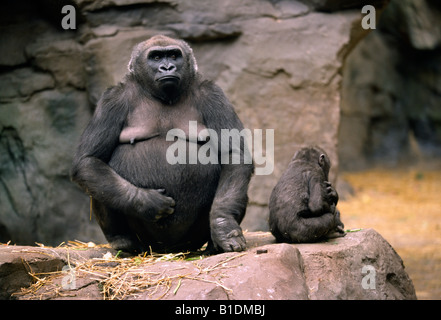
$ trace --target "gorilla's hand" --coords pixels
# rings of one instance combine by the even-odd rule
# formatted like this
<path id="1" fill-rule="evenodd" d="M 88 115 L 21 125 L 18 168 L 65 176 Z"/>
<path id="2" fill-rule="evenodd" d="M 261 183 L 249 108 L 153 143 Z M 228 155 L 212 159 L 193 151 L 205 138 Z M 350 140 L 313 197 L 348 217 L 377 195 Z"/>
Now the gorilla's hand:
<path id="1" fill-rule="evenodd" d="M 214 245 L 216 249 L 226 252 L 238 251 L 242 251 L 246 249 L 246 241 L 243 235 L 242 231 L 238 225 L 234 226 L 228 227 L 229 222 L 224 218 L 216 218 L 214 226 L 212 223 L 211 237 Z"/>
<path id="2" fill-rule="evenodd" d="M 136 196 L 134 198 L 132 203 L 133 207 L 138 215 L 147 220 L 152 221 L 157 221 L 162 218 L 166 217 L 173 213 L 174 211 L 175 202 L 173 198 L 164 195 L 165 189 L 159 189 L 158 190 L 152 189 L 147 189 L 137 188 Z"/>
<path id="3" fill-rule="evenodd" d="M 329 181 L 324 181 L 325 185 L 327 194 L 328 203 L 336 205 L 338 201 L 339 198 L 337 193 L 335 189 L 334 189 Z"/>

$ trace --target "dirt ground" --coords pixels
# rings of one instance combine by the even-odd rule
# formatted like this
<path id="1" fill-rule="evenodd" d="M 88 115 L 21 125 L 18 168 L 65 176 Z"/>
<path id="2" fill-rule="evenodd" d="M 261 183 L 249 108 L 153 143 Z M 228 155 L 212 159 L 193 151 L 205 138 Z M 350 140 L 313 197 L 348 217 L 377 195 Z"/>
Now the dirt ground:
<path id="1" fill-rule="evenodd" d="M 345 195 L 338 205 L 346 229 L 363 228 L 372 228 L 378 231 L 394 248 L 403 260 L 406 269 L 414 284 L 418 299 L 441 299 L 441 160 L 428 164 L 408 165 L 395 168 L 376 168 L 361 172 L 346 172 L 340 173 L 340 179 L 347 181 L 354 190 L 353 195 Z"/>

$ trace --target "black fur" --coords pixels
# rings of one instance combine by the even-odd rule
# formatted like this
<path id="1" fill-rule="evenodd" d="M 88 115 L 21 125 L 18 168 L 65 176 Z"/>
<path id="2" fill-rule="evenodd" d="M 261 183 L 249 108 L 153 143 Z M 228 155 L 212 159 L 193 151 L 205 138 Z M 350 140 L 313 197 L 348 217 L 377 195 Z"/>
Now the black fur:
<path id="1" fill-rule="evenodd" d="M 344 226 L 340 219 L 340 213 L 336 207 L 338 200 L 338 195 L 336 191 L 328 180 L 329 170 L 331 165 L 329 159 L 324 150 L 318 147 L 307 147 L 301 149 L 295 154 L 288 167 L 273 190 L 270 199 L 269 205 L 270 215 L 269 219 L 270 229 L 278 242 L 288 242 L 292 243 L 307 242 L 314 242 L 324 239 L 344 235 Z"/>
<path id="2" fill-rule="evenodd" d="M 239 225 L 244 216 L 248 200 L 247 191 L 254 166 L 246 164 L 169 164 L 166 160 L 166 150 L 174 142 L 165 140 L 167 132 L 176 127 L 188 132 L 188 121 L 197 121 L 198 125 L 215 130 L 220 138 L 220 129 L 243 129 L 243 125 L 220 88 L 211 82 L 202 80 L 197 72 L 197 67 L 191 49 L 185 42 L 157 35 L 135 47 L 125 80 L 105 92 L 99 101 L 93 117 L 83 134 L 74 158 L 71 176 L 93 199 L 93 211 L 104 234 L 113 248 L 135 253 L 151 249 L 157 251 L 196 250 L 208 241 L 208 250 L 212 252 L 225 251 L 240 251 L 245 249 L 245 240 Z M 175 78 L 163 82 L 155 81 L 153 77 L 161 78 L 160 64 L 146 62 L 151 48 L 171 47 L 182 51 L 181 63 L 164 49 L 164 61 L 166 72 Z"/>

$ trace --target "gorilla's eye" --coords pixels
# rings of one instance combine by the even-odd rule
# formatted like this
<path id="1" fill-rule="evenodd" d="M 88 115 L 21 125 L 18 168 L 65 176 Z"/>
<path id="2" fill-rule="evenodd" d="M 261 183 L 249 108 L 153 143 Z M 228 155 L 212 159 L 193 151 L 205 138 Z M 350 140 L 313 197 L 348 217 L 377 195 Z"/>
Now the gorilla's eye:
<path id="1" fill-rule="evenodd" d="M 170 59 L 175 60 L 176 60 L 181 57 L 182 57 L 182 52 L 181 54 L 180 50 L 171 50 L 168 55 Z"/>
<path id="2" fill-rule="evenodd" d="M 151 60 L 156 61 L 160 61 L 163 57 L 163 53 L 161 51 L 155 50 L 151 52 L 150 52 L 148 56 L 148 59 Z"/>

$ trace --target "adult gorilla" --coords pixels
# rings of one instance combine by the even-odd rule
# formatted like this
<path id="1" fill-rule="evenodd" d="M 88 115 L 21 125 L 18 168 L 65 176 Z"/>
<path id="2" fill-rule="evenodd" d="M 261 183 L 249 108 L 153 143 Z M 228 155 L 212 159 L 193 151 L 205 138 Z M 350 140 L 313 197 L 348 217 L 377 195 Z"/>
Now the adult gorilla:
<path id="1" fill-rule="evenodd" d="M 248 200 L 247 191 L 254 166 L 243 161 L 239 164 L 215 162 L 206 164 L 169 164 L 165 153 L 173 142 L 165 138 L 171 129 L 181 129 L 186 135 L 187 151 L 193 142 L 199 149 L 205 141 L 196 141 L 190 138 L 190 121 L 196 121 L 198 132 L 209 128 L 221 136 L 221 129 L 243 129 L 243 125 L 220 88 L 211 82 L 201 79 L 192 50 L 184 41 L 162 36 L 156 36 L 137 45 L 133 51 L 129 65 L 129 71 L 123 82 L 106 90 L 98 103 L 93 118 L 84 132 L 74 158 L 71 176 L 93 199 L 93 211 L 104 234 L 113 248 L 134 253 L 152 249 L 156 251 L 196 250 L 208 241 L 207 252 L 240 251 L 245 249 L 245 240 L 239 225 L 244 216 Z M 229 145 L 227 151 L 231 160 L 233 148 Z M 239 151 L 243 156 L 245 147 L 241 144 Z"/>

